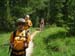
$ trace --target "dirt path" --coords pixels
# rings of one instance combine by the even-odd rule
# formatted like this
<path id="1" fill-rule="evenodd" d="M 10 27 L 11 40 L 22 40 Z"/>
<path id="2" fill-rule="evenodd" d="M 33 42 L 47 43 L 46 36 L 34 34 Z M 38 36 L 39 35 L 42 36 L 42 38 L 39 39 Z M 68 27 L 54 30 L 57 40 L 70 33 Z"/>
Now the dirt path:
<path id="1" fill-rule="evenodd" d="M 39 32 L 41 31 L 36 31 L 34 32 L 33 32 L 31 36 L 31 40 L 29 44 L 29 48 L 27 48 L 26 53 L 27 51 L 26 56 L 31 56 L 31 55 L 33 51 L 33 45 L 34 47 L 33 41 L 32 41 L 35 35 Z"/>

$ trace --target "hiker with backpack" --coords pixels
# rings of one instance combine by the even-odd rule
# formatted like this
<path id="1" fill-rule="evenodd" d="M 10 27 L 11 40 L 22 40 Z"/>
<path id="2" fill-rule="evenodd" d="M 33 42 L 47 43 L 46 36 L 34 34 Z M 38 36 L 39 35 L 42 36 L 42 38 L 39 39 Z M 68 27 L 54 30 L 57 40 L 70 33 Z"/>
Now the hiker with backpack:
<path id="1" fill-rule="evenodd" d="M 30 28 L 32 25 L 32 21 L 30 20 L 30 16 L 28 15 L 27 14 L 24 18 L 26 22 L 25 23 L 25 31 L 26 31 L 28 36 L 30 37 Z"/>
<path id="2" fill-rule="evenodd" d="M 17 20 L 17 29 L 13 32 L 12 33 L 10 39 L 10 44 L 11 52 L 10 56 L 26 56 L 26 48 L 28 48 L 28 44 L 30 40 L 30 38 L 25 30 L 25 28 L 26 22 L 25 24 L 26 21 L 22 18 L 21 18 Z"/>
<path id="3" fill-rule="evenodd" d="M 30 20 L 30 16 L 28 15 L 27 14 L 24 18 L 26 22 L 25 29 L 26 30 L 28 30 L 32 25 L 32 21 Z"/>

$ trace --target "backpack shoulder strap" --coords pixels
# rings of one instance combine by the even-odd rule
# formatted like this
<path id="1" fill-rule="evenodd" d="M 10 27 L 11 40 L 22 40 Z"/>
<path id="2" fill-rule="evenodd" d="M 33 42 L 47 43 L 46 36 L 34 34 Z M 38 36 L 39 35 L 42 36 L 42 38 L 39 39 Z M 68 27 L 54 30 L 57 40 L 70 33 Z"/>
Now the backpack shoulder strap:
<path id="1" fill-rule="evenodd" d="M 26 37 L 25 35 L 26 39 L 29 38 L 27 36 L 29 31 L 26 31 L 25 33 Z"/>
<path id="2" fill-rule="evenodd" d="M 13 33 L 13 41 L 16 35 L 16 29 Z M 9 52 L 10 52 L 12 48 L 11 45 L 11 43 L 9 47 Z"/>
<path id="3" fill-rule="evenodd" d="M 13 39 L 16 35 L 16 29 L 13 33 Z"/>

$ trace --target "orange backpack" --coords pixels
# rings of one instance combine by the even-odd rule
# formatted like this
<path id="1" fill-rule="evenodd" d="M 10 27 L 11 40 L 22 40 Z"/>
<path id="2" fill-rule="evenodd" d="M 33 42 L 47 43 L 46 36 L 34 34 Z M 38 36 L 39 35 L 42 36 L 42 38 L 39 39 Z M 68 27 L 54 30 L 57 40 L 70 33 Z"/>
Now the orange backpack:
<path id="1" fill-rule="evenodd" d="M 18 50 L 23 50 L 28 47 L 27 38 L 27 36 L 16 36 L 16 31 L 14 31 L 13 34 L 13 41 L 14 39 L 13 44 L 13 48 L 11 49 Z M 24 34 L 27 35 L 27 33 Z"/>

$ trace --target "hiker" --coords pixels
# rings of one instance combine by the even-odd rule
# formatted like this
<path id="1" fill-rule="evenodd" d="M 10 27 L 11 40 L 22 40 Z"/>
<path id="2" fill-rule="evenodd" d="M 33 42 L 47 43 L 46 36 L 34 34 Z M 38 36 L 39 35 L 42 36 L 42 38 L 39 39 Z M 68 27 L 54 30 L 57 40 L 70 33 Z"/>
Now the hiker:
<path id="1" fill-rule="evenodd" d="M 30 16 L 28 15 L 27 14 L 24 18 L 26 22 L 25 21 L 26 26 L 25 24 L 25 29 L 28 34 L 27 34 L 30 38 L 30 29 L 29 29 L 32 25 L 32 21 L 30 20 Z"/>
<path id="2" fill-rule="evenodd" d="M 25 30 L 25 20 L 22 18 L 21 18 L 17 20 L 17 27 L 16 31 L 12 32 L 10 39 L 10 42 L 11 52 L 10 56 L 26 56 L 26 48 L 28 48 L 28 44 L 30 40 L 30 37 L 28 36 L 26 31 Z"/>
<path id="3" fill-rule="evenodd" d="M 40 22 L 40 31 L 42 31 L 44 27 L 44 19 L 42 18 Z"/>
<path id="4" fill-rule="evenodd" d="M 28 30 L 32 25 L 32 21 L 30 20 L 30 16 L 28 15 L 27 14 L 24 18 L 26 22 L 25 29 L 26 30 Z"/>

